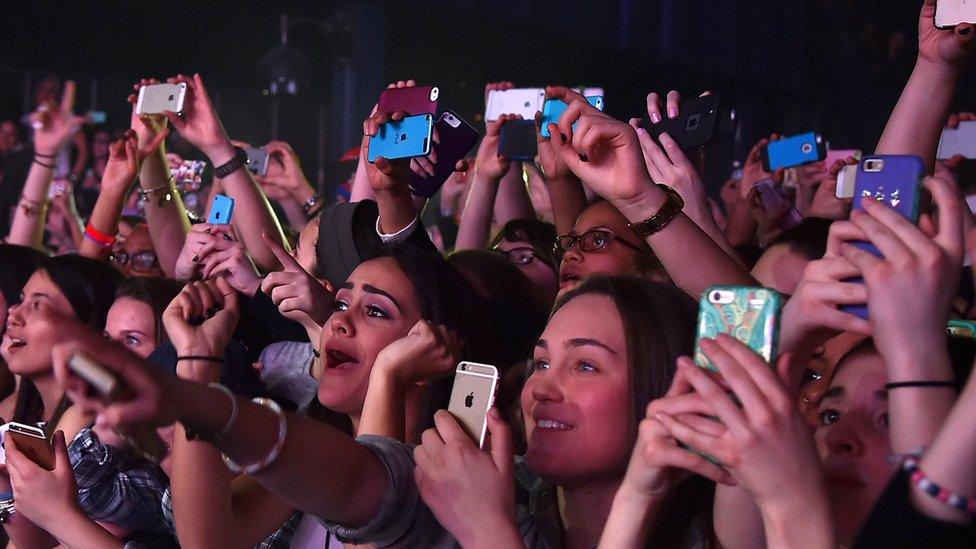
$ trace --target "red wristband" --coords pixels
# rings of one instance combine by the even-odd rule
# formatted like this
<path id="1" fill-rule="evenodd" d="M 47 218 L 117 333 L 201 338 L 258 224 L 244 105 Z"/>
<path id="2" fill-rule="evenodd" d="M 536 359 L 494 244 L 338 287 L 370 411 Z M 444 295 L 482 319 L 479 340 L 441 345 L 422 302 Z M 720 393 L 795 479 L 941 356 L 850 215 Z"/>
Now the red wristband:
<path id="1" fill-rule="evenodd" d="M 116 242 L 116 237 L 108 235 L 94 228 L 90 222 L 85 229 L 85 236 L 95 242 L 100 244 L 104 247 L 112 246 Z"/>

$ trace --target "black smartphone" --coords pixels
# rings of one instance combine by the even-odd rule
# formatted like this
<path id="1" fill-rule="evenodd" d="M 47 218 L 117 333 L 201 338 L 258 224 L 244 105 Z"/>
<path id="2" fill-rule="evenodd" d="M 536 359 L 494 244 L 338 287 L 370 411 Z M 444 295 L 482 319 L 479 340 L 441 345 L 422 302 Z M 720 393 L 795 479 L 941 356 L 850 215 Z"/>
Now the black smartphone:
<path id="1" fill-rule="evenodd" d="M 535 120 L 515 120 L 507 123 L 501 128 L 498 152 L 498 156 L 504 156 L 512 160 L 533 160 L 538 152 Z"/>
<path id="2" fill-rule="evenodd" d="M 707 144 L 720 132 L 729 134 L 734 133 L 735 114 L 733 110 L 724 108 L 720 98 L 716 93 L 681 102 L 679 115 L 674 120 L 665 116 L 661 122 L 653 124 L 646 115 L 644 121 L 644 126 L 658 143 L 660 134 L 666 132 L 684 150 L 702 146 Z"/>
<path id="3" fill-rule="evenodd" d="M 439 116 L 434 126 L 440 142 L 432 142 L 432 149 L 437 157 L 433 175 L 423 177 L 411 171 L 410 186 L 416 194 L 429 198 L 435 194 L 455 170 L 456 163 L 465 158 L 474 147 L 478 140 L 480 134 L 474 128 L 455 113 L 449 110 Z"/>

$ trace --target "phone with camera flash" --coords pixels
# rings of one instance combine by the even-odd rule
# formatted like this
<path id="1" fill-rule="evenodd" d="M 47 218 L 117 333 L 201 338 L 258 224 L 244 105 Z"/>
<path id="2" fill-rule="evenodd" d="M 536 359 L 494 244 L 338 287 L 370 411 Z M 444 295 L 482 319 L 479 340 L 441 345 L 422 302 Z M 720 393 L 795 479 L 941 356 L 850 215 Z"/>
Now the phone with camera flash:
<path id="1" fill-rule="evenodd" d="M 487 430 L 487 413 L 493 405 L 498 383 L 498 371 L 495 366 L 470 362 L 460 362 L 456 369 L 448 410 L 458 421 L 463 429 L 479 447 L 483 449 Z"/>
<path id="2" fill-rule="evenodd" d="M 433 142 L 431 147 L 437 158 L 437 162 L 434 166 L 434 175 L 423 177 L 411 171 L 411 179 L 410 186 L 419 196 L 431 197 L 436 193 L 455 170 L 457 162 L 465 158 L 475 146 L 479 138 L 479 132 L 453 111 L 448 110 L 441 114 L 434 126 L 439 138 L 439 143 Z"/>
<path id="3" fill-rule="evenodd" d="M 431 114 L 436 114 L 439 96 L 439 88 L 435 86 L 416 86 L 404 88 L 391 88 L 382 91 L 378 103 L 378 111 L 391 113 L 400 110 L 410 115 Z"/>
<path id="4" fill-rule="evenodd" d="M 246 165 L 248 170 L 255 175 L 263 176 L 267 174 L 269 159 L 270 156 L 268 151 L 262 148 L 249 147 L 244 150 L 247 156 L 247 161 Z"/>
<path id="5" fill-rule="evenodd" d="M 408 116 L 398 121 L 390 121 L 380 126 L 378 133 L 369 139 L 368 162 L 374 164 L 377 158 L 383 157 L 389 160 L 405 158 L 411 158 L 429 155 L 432 141 L 433 119 L 433 114 L 423 114 L 419 115 Z"/>
<path id="6" fill-rule="evenodd" d="M 182 112 L 187 88 L 187 83 L 182 82 L 177 84 L 156 84 L 144 86 L 140 88 L 136 106 L 136 114 L 140 115 L 147 114 L 160 114 L 167 110 L 178 114 Z"/>
<path id="7" fill-rule="evenodd" d="M 503 156 L 515 161 L 533 160 L 538 153 L 535 120 L 513 120 L 502 126 L 499 139 L 498 156 Z"/>
<path id="8" fill-rule="evenodd" d="M 547 99 L 543 106 L 540 128 L 541 135 L 546 138 L 550 138 L 549 124 L 558 124 L 559 119 L 567 109 L 568 105 L 563 101 L 559 99 Z M 590 96 L 585 98 L 589 104 L 602 112 L 605 108 L 603 96 Z M 578 122 L 573 124 L 573 131 L 577 128 Z"/>
<path id="9" fill-rule="evenodd" d="M 233 198 L 220 194 L 215 194 L 211 206 L 210 212 L 207 221 L 210 224 L 230 224 L 232 219 L 235 202 Z"/>
<path id="10" fill-rule="evenodd" d="M 761 158 L 764 171 L 771 172 L 781 168 L 790 168 L 826 159 L 826 144 L 821 135 L 813 131 L 802 134 L 785 138 L 775 141 L 769 142 L 762 152 Z"/>
<path id="11" fill-rule="evenodd" d="M 939 0 L 936 4 L 935 21 L 935 27 L 942 29 L 950 28 L 965 23 L 976 23 L 976 2 L 969 0 Z"/>
<path id="12" fill-rule="evenodd" d="M 733 337 L 746 344 L 771 365 L 773 365 L 777 354 L 780 318 L 783 301 L 781 294 L 774 290 L 762 287 L 730 286 L 714 286 L 707 289 L 701 296 L 694 359 L 697 366 L 712 371 L 720 371 L 703 353 L 700 346 L 700 341 L 705 338 L 713 339 L 721 332 Z"/>
<path id="13" fill-rule="evenodd" d="M 497 120 L 502 114 L 511 114 L 520 115 L 526 120 L 534 120 L 536 112 L 541 111 L 545 100 L 545 90 L 541 88 L 518 88 L 520 89 L 495 90 L 489 91 L 486 103 L 485 118 L 488 122 Z"/>
<path id="14" fill-rule="evenodd" d="M 23 453 L 32 461 L 46 470 L 53 471 L 55 467 L 55 458 L 52 445 L 42 429 L 34 426 L 15 422 L 11 422 L 6 425 L 11 441 L 16 445 L 17 449 Z"/>

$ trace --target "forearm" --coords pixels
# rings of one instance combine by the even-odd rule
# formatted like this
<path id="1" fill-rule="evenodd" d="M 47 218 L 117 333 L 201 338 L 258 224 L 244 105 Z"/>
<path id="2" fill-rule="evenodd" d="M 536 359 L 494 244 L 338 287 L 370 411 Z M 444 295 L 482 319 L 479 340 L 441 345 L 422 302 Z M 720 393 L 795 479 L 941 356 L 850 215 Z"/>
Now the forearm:
<path id="1" fill-rule="evenodd" d="M 43 232 L 48 204 L 48 194 L 53 175 L 53 167 L 43 166 L 36 161 L 31 164 L 22 192 L 20 200 L 14 212 L 9 234 L 6 243 L 32 247 L 42 249 Z M 44 159 L 46 165 L 48 159 Z"/>
<path id="2" fill-rule="evenodd" d="M 80 509 L 73 507 L 70 511 L 60 515 L 58 520 L 51 525 L 52 529 L 51 534 L 60 542 L 63 547 L 70 549 L 119 549 L 123 548 L 123 542 L 86 516 Z M 17 547 L 21 547 L 18 543 Z"/>
<path id="3" fill-rule="evenodd" d="M 836 549 L 837 543 L 832 516 L 826 495 L 818 492 L 817 497 L 808 498 L 795 494 L 792 500 L 795 504 L 783 508 L 763 510 L 762 515 L 767 546 L 771 549 Z"/>
<path id="4" fill-rule="evenodd" d="M 303 229 L 307 222 L 304 212 L 300 203 L 291 199 L 287 199 L 278 202 L 284 213 L 289 227 L 296 231 L 300 232 Z"/>
<path id="5" fill-rule="evenodd" d="M 888 391 L 888 408 L 891 449 L 894 454 L 904 453 L 930 444 L 951 412 L 956 395 L 952 388 L 929 387 L 900 387 Z M 944 334 L 934 334 L 928 338 L 920 332 L 918 338 L 901 349 L 888 349 L 880 351 L 886 365 L 889 383 L 917 381 L 952 381 L 953 375 Z"/>
<path id="6" fill-rule="evenodd" d="M 577 219 L 587 205 L 587 197 L 580 180 L 574 177 L 564 179 L 547 179 L 547 187 L 550 197 L 555 227 L 558 235 L 568 234 L 572 229 Z"/>
<path id="7" fill-rule="evenodd" d="M 932 63 L 919 59 L 890 117 L 877 146 L 876 154 L 909 154 L 919 156 L 925 163 L 929 174 L 934 168 L 935 155 L 942 129 L 950 108 L 961 70 L 956 67 Z"/>
<path id="8" fill-rule="evenodd" d="M 278 262 L 268 246 L 263 242 L 262 234 L 266 233 L 273 239 L 281 243 L 284 248 L 289 249 L 278 221 L 267 199 L 253 178 L 249 170 L 242 167 L 220 180 L 225 194 L 236 201 L 233 223 L 247 250 L 257 266 L 264 271 L 277 269 Z M 228 142 L 226 146 L 206 152 L 214 166 L 219 166 L 231 160 L 236 153 Z"/>
<path id="9" fill-rule="evenodd" d="M 766 547 L 766 542 L 763 519 L 759 509 L 754 499 L 744 488 L 721 485 L 716 485 L 713 509 L 713 525 L 718 545 L 724 549 L 761 549 Z"/>
<path id="10" fill-rule="evenodd" d="M 456 250 L 473 249 L 481 250 L 487 246 L 489 240 L 492 220 L 492 214 L 499 186 L 499 180 L 486 179 L 476 172 L 472 188 L 462 212 L 455 248 Z"/>
<path id="11" fill-rule="evenodd" d="M 686 205 L 685 212 L 688 217 L 716 244 L 728 255 L 739 263 L 739 258 L 728 238 L 718 225 L 712 213 L 706 197 L 701 204 L 701 202 L 694 207 L 690 208 Z"/>
<path id="12" fill-rule="evenodd" d="M 121 217 L 126 197 L 126 189 L 119 191 L 102 190 L 96 201 L 88 224 L 99 232 L 112 236 L 116 235 L 118 231 L 118 224 Z M 104 246 L 90 239 L 83 239 L 79 251 L 80 255 L 96 259 L 104 259 L 111 250 L 111 246 Z"/>
<path id="13" fill-rule="evenodd" d="M 367 434 L 383 436 L 401 441 L 405 441 L 405 408 L 406 404 L 404 392 L 398 388 L 395 381 L 374 366 L 370 379 L 368 389 L 363 407 L 358 433 L 362 435 Z"/>
<path id="14" fill-rule="evenodd" d="M 598 547 L 602 549 L 631 548 L 637 549 L 646 547 L 653 524 L 653 518 L 661 506 L 663 498 L 652 498 L 644 494 L 640 494 L 631 490 L 624 484 L 620 488 L 614 498 L 608 518 L 602 533 Z"/>
<path id="15" fill-rule="evenodd" d="M 497 191 L 494 206 L 494 217 L 498 224 L 502 225 L 514 219 L 535 219 L 536 215 L 523 178 L 523 167 L 521 162 L 513 162 L 508 172 L 502 178 Z"/>
<path id="16" fill-rule="evenodd" d="M 731 246 L 741 246 L 752 245 L 756 240 L 757 223 L 751 214 L 747 205 L 741 202 L 737 202 L 732 208 L 728 216 L 728 222 L 725 228 L 724 233 Z"/>
<path id="17" fill-rule="evenodd" d="M 230 547 L 235 535 L 231 494 L 231 475 L 221 460 L 219 450 L 207 443 L 187 440 L 182 426 L 177 426 L 174 436 L 172 451 L 171 487 L 173 506 L 173 514 L 177 537 L 181 545 L 188 547 Z"/>
<path id="18" fill-rule="evenodd" d="M 74 142 L 76 153 L 76 158 L 71 169 L 71 174 L 78 176 L 82 175 L 89 160 L 90 154 L 90 150 L 88 142 L 83 132 L 79 132 L 74 137 Z"/>
<path id="19" fill-rule="evenodd" d="M 141 168 L 139 182 L 142 189 L 152 191 L 145 203 L 146 218 L 151 237 L 160 265 L 167 276 L 174 277 L 177 260 L 185 241 L 190 225 L 182 198 L 172 181 L 164 150 L 161 146 L 157 151 L 147 157 Z"/>
<path id="20" fill-rule="evenodd" d="M 22 513 L 14 511 L 3 526 L 10 540 L 11 544 L 19 549 L 44 549 L 56 547 L 58 545 L 58 541 L 52 534 L 36 525 Z"/>
<path id="21" fill-rule="evenodd" d="M 385 234 L 393 234 L 403 229 L 413 222 L 418 214 L 408 187 L 404 185 L 398 188 L 377 191 L 375 195 L 379 213 L 380 231 Z"/>
<path id="22" fill-rule="evenodd" d="M 357 202 L 368 199 L 375 200 L 375 196 L 369 183 L 368 175 L 366 171 L 365 160 L 362 154 L 360 154 L 350 193 L 350 202 Z"/>

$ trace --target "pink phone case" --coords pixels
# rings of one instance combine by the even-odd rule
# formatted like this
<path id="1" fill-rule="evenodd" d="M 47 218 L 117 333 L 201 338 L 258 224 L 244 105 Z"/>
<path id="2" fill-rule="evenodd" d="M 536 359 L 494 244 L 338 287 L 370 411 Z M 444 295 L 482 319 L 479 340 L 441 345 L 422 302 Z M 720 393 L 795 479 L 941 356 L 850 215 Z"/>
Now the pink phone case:
<path id="1" fill-rule="evenodd" d="M 390 113 L 401 109 L 410 115 L 437 114 L 437 100 L 439 96 L 439 88 L 435 86 L 415 86 L 417 87 L 387 89 L 382 92 L 378 104 L 379 110 Z"/>

